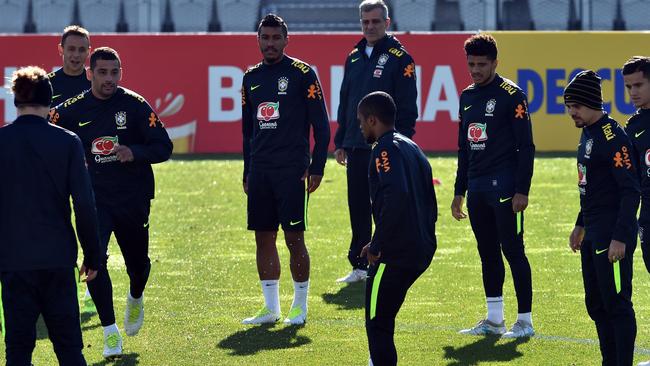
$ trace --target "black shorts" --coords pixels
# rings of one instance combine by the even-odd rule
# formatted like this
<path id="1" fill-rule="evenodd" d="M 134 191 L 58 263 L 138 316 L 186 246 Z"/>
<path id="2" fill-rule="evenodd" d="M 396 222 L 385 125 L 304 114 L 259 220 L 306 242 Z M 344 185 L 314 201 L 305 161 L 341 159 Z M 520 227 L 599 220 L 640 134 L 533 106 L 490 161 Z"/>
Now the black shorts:
<path id="1" fill-rule="evenodd" d="M 275 169 L 256 169 L 252 168 L 248 177 L 248 208 L 247 212 L 248 220 L 248 229 L 258 231 L 276 231 L 281 223 L 283 231 L 305 231 L 307 227 L 307 207 L 308 197 L 306 189 L 306 182 L 301 179 L 304 173 L 304 169 L 291 168 Z"/>

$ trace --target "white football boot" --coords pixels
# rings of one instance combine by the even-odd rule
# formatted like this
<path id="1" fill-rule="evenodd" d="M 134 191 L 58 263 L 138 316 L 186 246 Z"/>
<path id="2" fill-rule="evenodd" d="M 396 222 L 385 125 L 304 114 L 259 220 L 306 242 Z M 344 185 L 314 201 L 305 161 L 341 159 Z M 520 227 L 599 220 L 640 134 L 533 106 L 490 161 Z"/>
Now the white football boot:
<path id="1" fill-rule="evenodd" d="M 265 306 L 259 310 L 255 316 L 243 319 L 242 324 L 253 325 L 275 323 L 280 320 L 280 314 L 273 313 L 273 312 Z"/>
<path id="2" fill-rule="evenodd" d="M 111 332 L 104 332 L 104 344 L 103 357 L 108 359 L 112 359 L 121 356 L 123 351 L 122 342 L 122 338 L 119 332 L 116 327 L 116 330 Z"/>
<path id="3" fill-rule="evenodd" d="M 529 323 L 523 320 L 517 320 L 513 325 L 509 331 L 502 335 L 503 338 L 525 338 L 534 336 L 535 332 L 533 328 L 532 324 Z"/>
<path id="4" fill-rule="evenodd" d="M 130 292 L 127 292 L 127 296 L 125 313 L 124 324 L 124 329 L 127 336 L 133 336 L 137 335 L 143 324 L 144 316 L 144 307 L 143 303 L 144 297 L 144 292 L 139 299 L 135 299 L 131 296 Z"/>
<path id="5" fill-rule="evenodd" d="M 458 333 L 469 335 L 478 335 L 476 336 L 485 335 L 501 335 L 506 332 L 505 321 L 504 321 L 499 324 L 491 322 L 487 319 L 483 319 L 478 322 L 474 327 L 467 329 L 462 330 Z"/>
<path id="6" fill-rule="evenodd" d="M 341 283 L 353 283 L 362 281 L 366 280 L 367 276 L 367 272 L 366 270 L 358 269 L 353 269 L 349 274 L 336 280 L 336 282 Z"/>

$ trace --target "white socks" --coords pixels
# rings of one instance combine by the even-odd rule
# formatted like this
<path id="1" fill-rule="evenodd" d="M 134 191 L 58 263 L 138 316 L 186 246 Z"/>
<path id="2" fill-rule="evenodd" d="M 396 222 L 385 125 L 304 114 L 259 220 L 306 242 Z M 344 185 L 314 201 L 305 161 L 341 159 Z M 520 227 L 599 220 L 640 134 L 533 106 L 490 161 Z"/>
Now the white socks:
<path id="1" fill-rule="evenodd" d="M 279 297 L 279 280 L 261 280 L 261 285 L 264 297 L 266 307 L 275 314 L 280 314 L 281 312 Z M 297 307 L 301 307 L 303 311 L 307 311 L 307 301 L 309 286 L 309 280 L 302 282 L 294 282 L 294 299 L 291 308 Z"/>
<path id="2" fill-rule="evenodd" d="M 493 323 L 500 324 L 504 319 L 504 313 L 503 297 L 486 297 L 487 309 L 487 319 Z M 520 320 L 532 325 L 532 312 L 526 313 L 519 313 L 517 316 L 517 320 L 520 321 Z"/>
<path id="3" fill-rule="evenodd" d="M 530 312 L 526 313 L 519 313 L 517 317 L 518 322 L 520 320 L 521 320 L 526 322 L 532 326 L 532 313 Z"/>
<path id="4" fill-rule="evenodd" d="M 279 280 L 260 280 L 263 293 L 265 300 L 265 304 L 268 309 L 272 312 L 276 314 L 280 314 L 279 289 Z"/>
<path id="5" fill-rule="evenodd" d="M 298 282 L 294 281 L 294 298 L 291 307 L 292 308 L 299 306 L 305 311 L 307 310 L 307 300 L 309 285 L 309 280 L 302 282 Z"/>
<path id="6" fill-rule="evenodd" d="M 503 297 L 501 296 L 499 297 L 486 297 L 487 309 L 487 317 L 486 315 L 487 320 L 496 324 L 501 324 L 504 320 L 504 312 Z"/>

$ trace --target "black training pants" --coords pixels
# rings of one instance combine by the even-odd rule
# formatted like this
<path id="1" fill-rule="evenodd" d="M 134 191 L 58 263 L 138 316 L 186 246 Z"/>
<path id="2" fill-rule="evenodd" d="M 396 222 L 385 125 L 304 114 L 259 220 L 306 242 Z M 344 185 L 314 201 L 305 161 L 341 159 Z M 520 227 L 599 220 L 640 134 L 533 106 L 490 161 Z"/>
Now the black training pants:
<path id="1" fill-rule="evenodd" d="M 502 252 L 510 266 L 518 303 L 518 313 L 526 313 L 531 312 L 532 304 L 532 291 L 531 268 L 525 253 L 523 237 L 524 231 L 524 212 L 514 213 L 512 207 L 512 192 L 488 191 L 486 192 L 468 192 L 467 207 L 471 225 L 477 241 L 478 249 L 482 264 L 482 274 L 485 293 L 486 297 L 497 297 L 502 296 L 505 271 Z"/>
<path id="2" fill-rule="evenodd" d="M 108 258 L 108 245 L 111 233 L 115 233 L 115 237 L 125 261 L 126 268 L 130 281 L 130 293 L 135 298 L 141 297 L 148 279 L 151 266 L 148 254 L 150 201 L 142 203 L 132 202 L 117 206 L 97 205 L 100 244 L 105 254 L 104 261 L 105 265 Z M 106 265 L 100 268 L 96 278 L 88 283 L 89 290 L 96 307 L 102 326 L 108 326 L 115 323 L 115 317 L 113 303 L 112 283 Z"/>
<path id="3" fill-rule="evenodd" d="M 42 314 L 60 366 L 85 366 L 86 362 L 82 354 L 83 345 L 79 314 L 77 278 L 77 273 L 74 267 L 66 269 L 57 269 L 4 272 L 0 273 L 2 302 L 4 318 L 6 355 L 6 366 L 25 366 L 31 364 L 32 354 L 36 340 L 36 325 L 39 314 Z"/>
<path id="4" fill-rule="evenodd" d="M 365 311 L 366 327 L 370 355 L 374 366 L 397 365 L 397 354 L 394 342 L 395 319 L 405 299 L 408 289 L 424 271 L 411 271 L 384 264 L 380 263 L 369 267 L 366 289 Z"/>
<path id="5" fill-rule="evenodd" d="M 595 323 L 600 343 L 600 348 L 603 359 L 602 366 L 627 366 L 633 363 L 634 346 L 636 335 L 636 321 L 631 298 L 632 293 L 633 255 L 637 243 L 626 244 L 626 251 L 625 258 L 612 264 L 608 259 L 608 248 L 610 244 L 610 237 L 597 240 L 583 241 L 581 249 L 581 256 L 583 279 L 585 291 L 585 301 L 588 314 Z"/>
<path id="6" fill-rule="evenodd" d="M 348 203 L 352 235 L 348 255 L 348 260 L 354 269 L 367 269 L 367 259 L 359 256 L 363 247 L 370 242 L 372 233 L 372 217 L 368 176 L 368 171 L 371 151 L 368 149 L 351 148 L 353 149 L 345 149 L 347 156 L 347 165 L 346 169 L 347 175 Z"/>

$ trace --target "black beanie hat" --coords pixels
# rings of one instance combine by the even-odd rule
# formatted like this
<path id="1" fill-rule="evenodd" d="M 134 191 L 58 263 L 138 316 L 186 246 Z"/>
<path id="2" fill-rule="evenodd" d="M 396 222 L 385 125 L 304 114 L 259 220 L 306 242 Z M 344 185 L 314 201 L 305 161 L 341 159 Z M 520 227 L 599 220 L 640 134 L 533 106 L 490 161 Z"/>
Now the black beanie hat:
<path id="1" fill-rule="evenodd" d="M 564 91 L 564 99 L 565 103 L 577 103 L 585 106 L 591 109 L 598 110 L 603 110 L 603 103 L 601 87 L 601 79 L 593 70 L 587 70 L 579 73 L 569 82 Z"/>
<path id="2" fill-rule="evenodd" d="M 44 77 L 35 85 L 33 93 L 31 93 L 29 100 L 19 100 L 17 95 L 14 96 L 14 104 L 17 108 L 21 105 L 40 105 L 50 107 L 53 94 L 53 90 L 50 81 L 48 77 Z"/>

